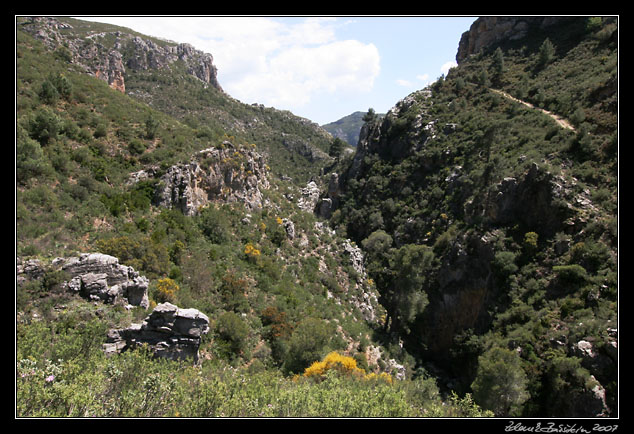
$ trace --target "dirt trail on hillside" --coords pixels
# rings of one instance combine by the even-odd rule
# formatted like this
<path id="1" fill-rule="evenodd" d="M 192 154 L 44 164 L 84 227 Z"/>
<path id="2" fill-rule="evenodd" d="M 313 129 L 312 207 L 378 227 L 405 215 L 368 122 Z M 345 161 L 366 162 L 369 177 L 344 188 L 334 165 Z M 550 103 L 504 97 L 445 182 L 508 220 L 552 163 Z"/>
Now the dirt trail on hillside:
<path id="1" fill-rule="evenodd" d="M 495 89 L 491 89 L 492 91 L 505 97 L 509 99 L 524 105 L 531 108 L 538 110 L 546 114 L 556 121 L 561 127 L 575 131 L 574 127 L 570 123 L 570 122 L 563 118 L 553 113 L 535 106 L 532 104 L 518 99 L 503 91 Z"/>

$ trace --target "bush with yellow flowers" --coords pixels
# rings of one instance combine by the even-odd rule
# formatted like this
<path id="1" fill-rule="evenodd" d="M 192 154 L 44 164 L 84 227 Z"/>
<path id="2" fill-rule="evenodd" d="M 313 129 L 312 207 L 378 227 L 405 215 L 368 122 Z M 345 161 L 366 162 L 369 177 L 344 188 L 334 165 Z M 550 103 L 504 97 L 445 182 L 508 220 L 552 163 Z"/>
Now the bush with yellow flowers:
<path id="1" fill-rule="evenodd" d="M 177 283 L 173 280 L 169 278 L 164 278 L 158 280 L 156 287 L 157 291 L 156 293 L 156 297 L 159 302 L 174 302 L 176 294 L 180 289 Z"/>
<path id="2" fill-rule="evenodd" d="M 249 260 L 255 261 L 259 258 L 261 254 L 260 250 L 255 247 L 252 243 L 247 243 L 244 250 L 244 254 L 246 255 Z"/>
<path id="3" fill-rule="evenodd" d="M 328 371 L 333 370 L 344 375 L 371 381 L 383 381 L 392 385 L 392 377 L 386 373 L 376 374 L 374 373 L 366 374 L 365 370 L 358 367 L 355 358 L 344 356 L 335 351 L 326 355 L 322 361 L 315 361 L 304 371 L 303 376 L 309 378 L 313 378 L 320 379 L 324 377 Z"/>

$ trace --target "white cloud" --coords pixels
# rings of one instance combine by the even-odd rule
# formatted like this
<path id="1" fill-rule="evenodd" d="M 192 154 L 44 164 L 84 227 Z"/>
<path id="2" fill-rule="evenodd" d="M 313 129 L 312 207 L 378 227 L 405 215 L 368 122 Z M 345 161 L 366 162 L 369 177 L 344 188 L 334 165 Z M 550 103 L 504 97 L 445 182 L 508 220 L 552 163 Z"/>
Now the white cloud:
<path id="1" fill-rule="evenodd" d="M 429 74 L 421 74 L 416 76 L 417 79 L 424 82 L 428 82 L 429 80 Z"/>
<path id="2" fill-rule="evenodd" d="M 457 63 L 454 61 L 447 61 L 449 62 L 445 62 L 441 67 L 440 70 L 442 74 L 447 75 L 447 74 L 449 70 L 450 69 L 457 66 Z"/>
<path id="3" fill-rule="evenodd" d="M 322 18 L 312 17 L 290 21 L 281 21 L 264 17 L 100 17 L 93 20 L 129 27 L 144 34 L 191 44 L 198 49 L 212 54 L 218 73 L 219 84 L 233 97 L 248 103 L 255 102 L 292 110 L 307 104 L 316 94 L 349 94 L 370 92 L 380 71 L 380 58 L 376 46 L 353 40 L 337 40 L 335 33 L 337 26 L 346 24 L 331 17 Z"/>
<path id="4" fill-rule="evenodd" d="M 226 78 L 221 84 L 231 95 L 249 102 L 257 102 L 278 107 L 293 108 L 301 107 L 308 103 L 314 95 L 325 93 L 331 94 L 340 93 L 363 93 L 371 90 L 380 68 L 378 52 L 373 45 L 365 45 L 355 41 L 337 41 L 315 46 L 298 45 L 274 52 L 263 58 L 257 73 L 244 73 L 237 79 Z"/>
<path id="5" fill-rule="evenodd" d="M 289 33 L 280 33 L 279 47 L 268 52 L 263 50 L 243 51 L 244 56 L 240 57 L 233 54 L 226 57 L 226 62 L 218 60 L 219 68 L 228 67 L 229 73 L 221 75 L 220 83 L 230 94 L 247 102 L 257 102 L 275 106 L 281 105 L 290 108 L 301 107 L 310 101 L 313 96 L 319 93 L 363 93 L 371 90 L 380 69 L 378 49 L 372 44 L 363 44 L 355 40 L 338 41 L 328 37 L 328 33 L 322 29 L 321 35 L 318 40 L 315 33 L 309 31 L 306 39 L 302 35 L 316 23 L 307 23 L 305 27 L 289 29 Z M 290 34 L 295 35 L 290 39 L 285 38 Z"/>

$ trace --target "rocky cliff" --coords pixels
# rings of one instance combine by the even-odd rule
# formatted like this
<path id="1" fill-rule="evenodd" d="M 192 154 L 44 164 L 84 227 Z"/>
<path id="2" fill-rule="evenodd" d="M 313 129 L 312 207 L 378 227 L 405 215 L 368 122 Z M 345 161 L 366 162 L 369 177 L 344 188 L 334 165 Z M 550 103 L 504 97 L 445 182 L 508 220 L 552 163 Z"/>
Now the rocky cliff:
<path id="1" fill-rule="evenodd" d="M 154 200 L 158 206 L 178 209 L 188 216 L 196 215 L 200 209 L 215 201 L 232 202 L 242 202 L 249 210 L 262 208 L 263 202 L 262 190 L 269 189 L 268 168 L 264 156 L 255 151 L 252 147 L 237 147 L 225 140 L 219 147 L 205 149 L 199 152 L 188 162 L 172 166 L 163 172 L 157 167 L 130 174 L 130 184 L 143 179 L 155 179 L 159 181 Z"/>
<path id="2" fill-rule="evenodd" d="M 22 28 L 44 43 L 50 49 L 57 50 L 71 62 L 80 66 L 96 77 L 107 82 L 112 88 L 125 93 L 125 78 L 127 69 L 138 71 L 152 69 L 159 70 L 170 67 L 178 61 L 183 62 L 188 73 L 209 85 L 222 90 L 217 80 L 217 70 L 213 62 L 213 55 L 194 49 L 191 45 L 184 43 L 171 43 L 142 38 L 119 30 L 82 34 L 75 30 L 69 19 L 62 21 L 53 17 L 31 17 L 21 24 Z"/>
<path id="3" fill-rule="evenodd" d="M 533 17 L 529 16 L 519 17 L 511 17 L 503 16 L 501 17 L 491 16 L 481 17 L 474 21 L 469 30 L 464 32 L 460 40 L 456 60 L 459 64 L 471 55 L 476 54 L 481 50 L 494 44 L 498 44 L 505 40 L 519 40 L 525 38 L 529 33 L 535 29 L 544 29 L 568 22 L 575 18 L 567 17 Z"/>

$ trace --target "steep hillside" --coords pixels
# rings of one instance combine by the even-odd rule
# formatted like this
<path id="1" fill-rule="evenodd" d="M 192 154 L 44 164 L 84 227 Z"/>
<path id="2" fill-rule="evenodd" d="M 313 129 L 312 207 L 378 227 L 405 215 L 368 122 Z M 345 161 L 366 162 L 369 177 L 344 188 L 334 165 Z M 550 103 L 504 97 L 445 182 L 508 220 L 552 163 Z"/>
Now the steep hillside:
<path id="1" fill-rule="evenodd" d="M 477 403 L 499 415 L 587 417 L 617 414 L 618 244 L 617 25 L 616 18 L 488 18 L 478 19 L 461 40 L 457 58 L 459 65 L 431 86 L 405 97 L 381 120 L 367 122 L 362 128 L 357 150 L 337 177 L 339 183 L 323 195 L 337 207 L 329 221 L 340 235 L 349 237 L 364 248 L 368 273 L 375 282 L 387 315 L 385 327 L 417 361 L 419 366 L 445 379 L 441 383 L 454 390 L 473 393 Z"/>
<path id="2" fill-rule="evenodd" d="M 426 417 L 581 417 L 618 416 L 618 23 L 614 17 L 487 17 L 476 20 L 457 46 L 458 66 L 430 86 L 404 97 L 383 118 L 368 112 L 354 153 L 329 156 L 334 137 L 312 122 L 273 108 L 240 103 L 222 91 L 211 56 L 185 44 L 158 40 L 118 27 L 68 19 L 18 17 L 16 24 L 16 413 L 17 417 Z"/>
<path id="3" fill-rule="evenodd" d="M 256 143 L 271 156 L 270 162 L 274 175 L 294 178 L 301 183 L 307 182 L 311 176 L 319 173 L 319 167 L 330 159 L 327 154 L 332 137 L 315 123 L 287 112 L 255 104 L 251 105 L 243 104 L 225 93 L 218 82 L 212 55 L 197 50 L 190 45 L 152 38 L 117 26 L 86 22 L 69 18 L 21 17 L 17 22 L 19 30 L 31 35 L 41 42 L 59 58 L 63 59 L 79 71 L 83 71 L 107 83 L 113 88 L 187 125 L 201 142 L 218 140 L 225 134 L 235 137 L 238 141 Z"/>
<path id="4" fill-rule="evenodd" d="M 398 345 L 385 340 L 380 326 L 385 315 L 373 281 L 368 277 L 360 247 L 337 235 L 311 212 L 317 198 L 314 188 L 303 188 L 310 177 L 337 162 L 325 154 L 333 138 L 311 122 L 279 110 L 241 104 L 225 94 L 216 79 L 212 57 L 185 45 L 155 40 L 124 29 L 67 19 L 18 17 L 16 25 L 16 417 L 131 417 L 474 416 L 491 415 L 475 405 L 469 395 L 441 395 L 434 378 L 413 375 L 415 366 Z"/>

